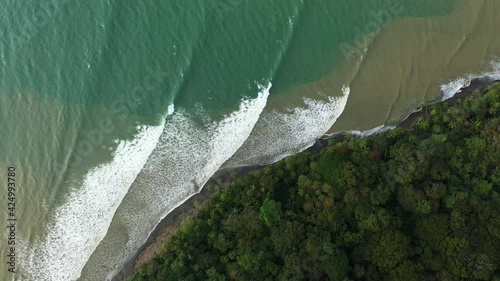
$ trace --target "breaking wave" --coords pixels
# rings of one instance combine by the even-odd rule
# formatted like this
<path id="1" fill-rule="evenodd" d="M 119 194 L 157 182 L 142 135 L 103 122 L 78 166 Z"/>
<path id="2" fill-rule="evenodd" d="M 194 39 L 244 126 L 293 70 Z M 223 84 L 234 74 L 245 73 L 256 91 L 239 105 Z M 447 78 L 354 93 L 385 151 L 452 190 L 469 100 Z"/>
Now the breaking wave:
<path id="1" fill-rule="evenodd" d="M 440 99 L 443 101 L 451 98 L 463 88 L 469 86 L 472 80 L 478 78 L 486 78 L 492 81 L 500 80 L 500 62 L 494 61 L 489 63 L 488 69 L 479 74 L 468 74 L 445 83 L 441 85 L 442 98 Z"/>
<path id="2" fill-rule="evenodd" d="M 112 161 L 94 168 L 85 176 L 82 186 L 70 193 L 66 202 L 55 210 L 52 216 L 52 222 L 48 225 L 46 236 L 39 239 L 30 244 L 22 251 L 26 256 L 22 258 L 26 263 L 24 270 L 27 274 L 26 279 L 41 281 L 60 281 L 75 280 L 79 277 L 84 266 L 94 250 L 105 236 L 114 214 L 130 187 L 145 164 L 149 156 L 156 146 L 164 125 L 153 127 L 140 125 L 138 134 L 133 140 L 119 142 Z"/>
<path id="3" fill-rule="evenodd" d="M 232 156 L 248 137 L 252 131 L 267 103 L 271 85 L 261 87 L 257 98 L 244 100 L 237 111 L 227 115 L 220 121 L 212 121 L 201 107 L 197 108 L 196 116 L 181 108 L 177 108 L 167 120 L 163 133 L 157 146 L 117 211 L 110 230 L 120 229 L 108 235 L 114 239 L 104 239 L 95 252 L 89 262 L 92 272 L 85 273 L 87 280 L 98 280 L 106 276 L 107 280 L 111 279 L 141 246 L 158 223 L 170 212 L 200 190 L 200 189 L 220 167 L 226 160 Z M 114 267 L 100 269 L 96 265 L 105 263 Z M 195 119 L 210 120 L 203 125 L 194 122 Z M 118 240 L 122 241 L 120 245 L 113 244 Z"/>
<path id="4" fill-rule="evenodd" d="M 316 140 L 327 132 L 334 124 L 345 108 L 350 92 L 350 88 L 344 85 L 343 90 L 343 95 L 339 97 L 328 97 L 328 101 L 321 101 L 304 98 L 305 107 L 296 107 L 287 112 L 279 112 L 274 110 L 263 113 L 253 132 L 243 145 L 237 152 L 223 167 L 232 168 L 260 164 L 269 164 L 280 160 L 296 152 L 304 150 L 313 145 Z"/>

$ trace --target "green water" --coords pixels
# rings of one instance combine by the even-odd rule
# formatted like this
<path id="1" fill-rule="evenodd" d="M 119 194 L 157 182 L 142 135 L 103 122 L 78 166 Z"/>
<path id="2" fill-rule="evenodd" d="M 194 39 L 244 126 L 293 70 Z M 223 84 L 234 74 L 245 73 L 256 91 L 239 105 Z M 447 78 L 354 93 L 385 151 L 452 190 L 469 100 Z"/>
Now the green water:
<path id="1" fill-rule="evenodd" d="M 272 162 L 309 145 L 316 138 L 327 132 L 370 129 L 396 123 L 424 100 L 441 98 L 441 85 L 448 84 L 450 90 L 454 80 L 467 74 L 498 73 L 498 66 L 489 62 L 500 61 L 500 39 L 496 38 L 500 4 L 492 0 L 406 0 L 394 1 L 270 0 L 116 1 L 43 0 L 22 2 L 6 1 L 1 3 L 0 24 L 0 129 L 3 135 L 0 145 L 0 170 L 14 165 L 17 170 L 18 274 L 7 273 L 7 263 L 0 264 L 0 276 L 5 280 L 101 280 L 110 279 L 135 252 L 161 218 L 195 192 L 220 168 Z M 0 196 L 0 206 L 7 206 L 6 196 Z M 0 180 L 6 184 L 6 173 L 1 172 Z M 6 244 L 6 233 L 0 242 Z"/>

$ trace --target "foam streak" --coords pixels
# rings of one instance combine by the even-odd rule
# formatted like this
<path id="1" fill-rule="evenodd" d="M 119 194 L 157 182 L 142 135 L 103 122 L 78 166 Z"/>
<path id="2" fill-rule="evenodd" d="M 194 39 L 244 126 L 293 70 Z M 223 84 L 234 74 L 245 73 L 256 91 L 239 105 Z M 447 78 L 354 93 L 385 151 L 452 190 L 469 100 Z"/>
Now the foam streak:
<path id="1" fill-rule="evenodd" d="M 456 78 L 456 79 L 441 85 L 442 96 L 441 101 L 443 101 L 451 98 L 463 88 L 469 86 L 472 80 L 476 78 L 486 77 L 492 81 L 500 80 L 500 62 L 492 61 L 490 64 L 489 70 L 485 71 L 480 74 L 468 74 L 462 77 Z"/>
<path id="2" fill-rule="evenodd" d="M 94 253 L 89 262 L 89 267 L 93 269 L 87 276 L 88 280 L 109 280 L 120 270 L 123 265 L 138 249 L 145 241 L 155 227 L 166 215 L 193 195 L 200 189 L 220 167 L 224 162 L 232 156 L 248 137 L 252 131 L 266 105 L 271 83 L 266 87 L 261 87 L 257 98 L 245 100 L 241 103 L 238 110 L 226 116 L 221 121 L 213 121 L 203 111 L 201 107 L 197 109 L 196 117 L 181 108 L 176 108 L 172 115 L 167 118 L 167 123 L 157 146 L 117 211 L 111 229 L 122 229 L 121 233 L 109 233 L 110 239 L 105 238 Z M 112 266 L 112 270 L 100 269 L 98 264 L 104 264 Z M 204 124 L 195 123 L 194 119 L 206 120 Z M 122 240 L 115 238 L 121 235 L 127 236 Z M 126 243 L 117 245 L 117 239 Z"/>
<path id="3" fill-rule="evenodd" d="M 155 147 L 163 129 L 163 125 L 156 127 L 141 126 L 135 140 L 120 142 L 111 163 L 103 164 L 91 170 L 86 176 L 81 187 L 70 193 L 66 202 L 54 211 L 52 223 L 48 227 L 47 235 L 31 244 L 25 252 L 29 256 L 22 258 L 28 262 L 25 270 L 27 274 L 27 279 L 41 281 L 65 281 L 78 279 L 85 264 L 99 243 L 103 239 L 112 220 L 114 214 L 119 205 Z"/>
<path id="4" fill-rule="evenodd" d="M 339 97 L 329 97 L 327 101 L 320 101 L 309 99 L 304 99 L 306 106 L 305 108 L 293 108 L 290 113 L 286 113 L 273 111 L 263 113 L 252 134 L 238 151 L 224 166 L 231 168 L 259 164 L 269 164 L 277 161 L 296 152 L 306 149 L 314 144 L 315 140 L 325 134 L 334 124 L 345 108 L 350 92 L 350 88 L 344 85 L 343 90 L 343 95 Z"/>

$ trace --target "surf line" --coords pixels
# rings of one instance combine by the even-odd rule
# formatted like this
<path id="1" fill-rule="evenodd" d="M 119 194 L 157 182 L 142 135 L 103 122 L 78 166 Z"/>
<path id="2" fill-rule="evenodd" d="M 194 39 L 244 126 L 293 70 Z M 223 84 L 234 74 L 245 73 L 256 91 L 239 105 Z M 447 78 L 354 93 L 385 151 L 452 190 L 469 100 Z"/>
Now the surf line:
<path id="1" fill-rule="evenodd" d="M 151 224 L 150 232 L 143 234 L 132 228 L 128 229 L 130 247 L 119 254 L 101 254 L 103 250 L 98 250 L 99 258 L 109 260 L 114 256 L 122 256 L 124 259 L 115 259 L 115 270 L 107 274 L 106 280 L 113 280 L 122 269 L 128 266 L 128 262 L 137 259 L 136 255 L 151 244 L 150 237 L 154 237 L 166 217 L 177 208 L 201 192 L 206 183 L 220 168 L 223 164 L 232 157 L 250 135 L 267 104 L 272 84 L 270 80 L 264 81 L 254 81 L 259 91 L 257 98 L 244 97 L 240 102 L 239 109 L 234 112 L 227 114 L 220 120 L 209 119 L 200 129 L 199 124 L 191 123 L 193 115 L 187 112 L 181 106 L 171 117 L 158 145 L 143 169 L 146 176 L 153 183 L 143 191 L 133 190 L 129 196 L 147 196 L 148 206 L 154 206 L 151 211 L 146 209 L 134 212 L 134 217 L 140 217 L 147 216 L 156 218 L 156 222 Z M 173 159 L 186 159 L 178 162 L 190 164 L 181 164 L 174 166 L 168 165 L 163 167 L 157 163 L 169 163 Z M 174 201 L 167 191 L 174 190 L 183 195 L 178 197 Z M 133 225 L 138 225 L 140 222 L 128 221 Z M 197 155 L 196 151 L 204 151 L 203 155 Z M 200 107 L 198 113 L 203 112 L 204 108 Z M 173 179 L 163 175 L 174 175 Z M 130 209 L 127 205 L 123 205 L 123 209 Z M 182 147 L 177 147 L 179 143 L 183 143 Z M 120 212 L 119 216 L 128 216 Z M 184 158 L 187 154 L 190 158 Z M 154 197 L 148 197 L 153 193 Z M 187 140 L 197 140 L 192 142 Z"/>

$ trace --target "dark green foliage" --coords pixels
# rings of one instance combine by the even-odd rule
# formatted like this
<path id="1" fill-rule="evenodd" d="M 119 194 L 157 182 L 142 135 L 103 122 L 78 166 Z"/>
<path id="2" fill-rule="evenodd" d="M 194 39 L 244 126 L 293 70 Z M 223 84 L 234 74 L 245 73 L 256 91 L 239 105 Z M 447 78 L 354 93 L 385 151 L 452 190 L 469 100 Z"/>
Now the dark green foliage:
<path id="1" fill-rule="evenodd" d="M 266 198 L 263 204 L 260 209 L 260 218 L 263 219 L 267 226 L 269 226 L 278 223 L 281 219 L 282 214 L 281 203 L 280 203 L 268 198 Z"/>
<path id="2" fill-rule="evenodd" d="M 329 280 L 346 281 L 351 280 L 428 281 L 449 280 L 500 280 L 500 86 L 496 85 L 481 94 L 477 93 L 451 107 L 444 103 L 432 105 L 409 130 L 400 128 L 360 140 L 349 135 L 344 142 L 331 141 L 319 154 L 301 153 L 241 178 L 232 177 L 230 185 L 219 189 L 197 212 L 196 216 L 186 220 L 181 228 L 165 244 L 161 253 L 128 280 Z"/>

